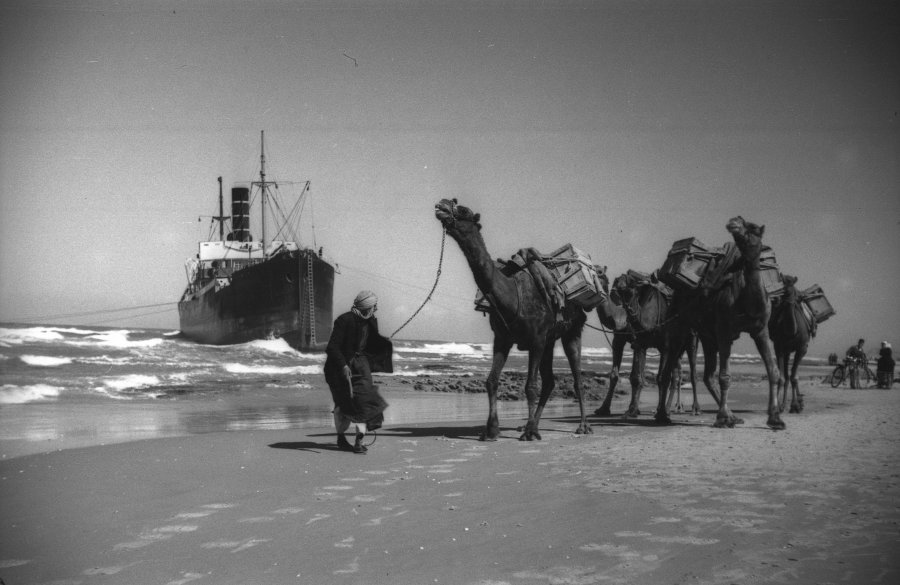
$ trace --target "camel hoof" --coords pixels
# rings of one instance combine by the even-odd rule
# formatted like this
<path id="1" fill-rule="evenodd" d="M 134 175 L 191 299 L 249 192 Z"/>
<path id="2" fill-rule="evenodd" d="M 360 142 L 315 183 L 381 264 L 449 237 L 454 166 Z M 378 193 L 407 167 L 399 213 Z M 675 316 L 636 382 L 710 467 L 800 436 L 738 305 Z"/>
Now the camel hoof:
<path id="1" fill-rule="evenodd" d="M 769 417 L 767 422 L 767 426 L 774 430 L 786 430 L 786 424 L 781 420 L 779 416 L 776 416 Z"/>
<path id="2" fill-rule="evenodd" d="M 519 441 L 525 441 L 542 440 L 541 434 L 535 431 L 531 431 L 533 432 L 528 432 L 524 433 L 519 437 Z"/>
<path id="3" fill-rule="evenodd" d="M 702 413 L 701 409 L 697 407 L 696 407 L 692 409 L 692 415 L 695 416 L 700 416 Z"/>
<path id="4" fill-rule="evenodd" d="M 736 424 L 742 423 L 743 421 L 733 416 L 728 417 L 717 417 L 717 418 L 714 424 L 714 428 L 734 428 Z"/>
<path id="5" fill-rule="evenodd" d="M 479 435 L 478 441 L 483 442 L 493 442 L 497 441 L 497 436 L 491 436 L 484 432 Z"/>
<path id="6" fill-rule="evenodd" d="M 586 424 L 582 425 L 580 425 L 576 431 L 576 434 L 593 434 L 593 431 L 590 425 Z"/>
<path id="7" fill-rule="evenodd" d="M 660 425 L 668 425 L 672 423 L 671 419 L 668 414 L 663 413 L 655 415 L 655 422 Z"/>
<path id="8" fill-rule="evenodd" d="M 636 418 L 638 418 L 640 414 L 640 410 L 638 409 L 628 409 L 622 416 L 623 419 Z"/>
<path id="9" fill-rule="evenodd" d="M 611 411 L 609 407 L 601 407 L 597 409 L 592 413 L 596 416 L 609 416 L 611 415 Z"/>
<path id="10" fill-rule="evenodd" d="M 797 414 L 802 412 L 802 410 L 799 405 L 795 404 L 792 404 L 790 408 L 789 413 L 793 414 Z"/>

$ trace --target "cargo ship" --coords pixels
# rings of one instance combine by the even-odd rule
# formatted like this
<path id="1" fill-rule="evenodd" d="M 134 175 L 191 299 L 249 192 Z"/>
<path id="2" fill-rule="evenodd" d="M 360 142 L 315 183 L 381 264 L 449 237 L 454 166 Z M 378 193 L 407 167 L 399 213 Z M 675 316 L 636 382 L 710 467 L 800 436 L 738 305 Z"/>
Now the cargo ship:
<path id="1" fill-rule="evenodd" d="M 218 177 L 219 193 L 219 214 L 214 216 L 208 240 L 199 242 L 197 253 L 185 261 L 187 285 L 178 304 L 181 333 L 187 338 L 203 344 L 220 345 L 237 344 L 259 339 L 282 338 L 295 349 L 302 351 L 324 349 L 331 334 L 335 266 L 324 258 L 322 250 L 301 246 L 297 232 L 304 199 L 310 192 L 310 181 L 299 183 L 300 195 L 289 209 L 283 204 L 277 182 L 266 178 L 265 135 L 261 132 L 259 178 L 246 185 L 231 188 L 231 214 L 225 215 L 222 188 L 222 177 Z M 251 233 L 251 204 L 259 214 L 253 225 L 260 230 L 256 240 Z M 218 239 L 213 239 L 215 225 L 218 227 Z"/>

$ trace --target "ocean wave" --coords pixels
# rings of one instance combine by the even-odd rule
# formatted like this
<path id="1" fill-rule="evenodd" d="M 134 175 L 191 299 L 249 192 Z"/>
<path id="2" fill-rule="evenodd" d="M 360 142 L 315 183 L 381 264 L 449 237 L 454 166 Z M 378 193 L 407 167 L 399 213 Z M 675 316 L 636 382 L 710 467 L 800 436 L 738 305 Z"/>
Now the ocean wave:
<path id="1" fill-rule="evenodd" d="M 35 384 L 26 386 L 4 385 L 0 388 L 0 404 L 21 404 L 38 401 L 53 399 L 59 396 L 61 388 L 44 384 Z"/>
<path id="2" fill-rule="evenodd" d="M 105 388 L 101 390 L 112 390 L 116 392 L 123 392 L 160 385 L 160 380 L 157 376 L 137 374 L 131 374 L 129 375 L 121 376 L 107 379 L 102 381 Z"/>
<path id="3" fill-rule="evenodd" d="M 94 332 L 86 338 L 92 342 L 100 345 L 123 349 L 132 348 L 145 348 L 158 346 L 166 341 L 157 337 L 140 340 L 129 340 L 130 330 L 114 330 L 114 331 Z M 86 345 L 83 341 L 80 345 Z"/>
<path id="4" fill-rule="evenodd" d="M 38 326 L 40 327 L 12 328 L 0 328 L 0 343 L 10 346 L 23 344 L 27 342 L 43 341 L 44 342 L 57 341 L 64 338 L 64 333 L 70 333 L 82 335 L 94 332 L 80 329 Z"/>
<path id="5" fill-rule="evenodd" d="M 484 344 L 461 343 L 455 342 L 448 342 L 444 343 L 425 343 L 420 346 L 401 347 L 395 346 L 394 351 L 401 353 L 422 353 L 448 355 L 448 354 L 472 356 L 482 356 L 485 352 Z"/>
<path id="6" fill-rule="evenodd" d="M 30 366 L 47 367 L 59 367 L 59 366 L 71 364 L 73 360 L 70 358 L 64 358 L 48 356 L 30 355 L 20 355 L 20 360 Z"/>
<path id="7" fill-rule="evenodd" d="M 222 366 L 227 372 L 235 374 L 312 374 L 322 374 L 322 369 L 321 365 L 281 366 L 264 365 L 258 366 L 250 366 L 239 363 L 229 363 Z"/>
<path id="8" fill-rule="evenodd" d="M 323 353 L 303 353 L 290 346 L 287 341 L 282 338 L 276 338 L 272 339 L 266 339 L 250 341 L 242 344 L 238 344 L 237 347 L 243 347 L 261 350 L 272 353 L 279 354 L 287 354 L 302 359 L 319 362 L 324 361 L 325 357 Z"/>

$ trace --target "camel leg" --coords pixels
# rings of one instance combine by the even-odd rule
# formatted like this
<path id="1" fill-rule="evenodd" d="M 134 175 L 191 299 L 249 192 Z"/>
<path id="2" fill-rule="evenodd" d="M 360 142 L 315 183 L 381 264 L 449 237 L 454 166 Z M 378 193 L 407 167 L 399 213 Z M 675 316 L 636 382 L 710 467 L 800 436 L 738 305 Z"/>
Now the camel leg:
<path id="1" fill-rule="evenodd" d="M 666 402 L 673 375 L 673 364 L 677 362 L 678 356 L 676 356 L 670 347 L 660 351 L 660 363 L 658 372 L 656 378 L 658 390 L 658 403 L 654 419 L 659 424 L 670 424 L 671 420 L 668 413 L 667 402 Z"/>
<path id="2" fill-rule="evenodd" d="M 624 336 L 614 334 L 612 345 L 613 363 L 612 369 L 610 373 L 610 387 L 602 405 L 594 411 L 595 416 L 611 416 L 611 404 L 619 378 L 619 369 L 622 362 L 626 340 Z"/>
<path id="3" fill-rule="evenodd" d="M 696 335 L 692 335 L 689 340 L 687 347 L 685 351 L 688 360 L 690 380 L 693 402 L 691 411 L 692 415 L 697 416 L 701 414 L 701 410 L 697 392 L 696 369 L 697 364 L 696 359 L 697 355 L 698 339 Z"/>
<path id="4" fill-rule="evenodd" d="M 718 358 L 719 372 L 718 377 L 721 394 L 721 400 L 714 427 L 719 428 L 732 428 L 743 421 L 734 416 L 727 404 L 727 397 L 730 386 L 730 373 L 729 364 L 732 342 L 728 334 L 720 336 L 717 344 L 718 348 Z"/>
<path id="5" fill-rule="evenodd" d="M 784 412 L 787 401 L 787 380 L 780 373 L 788 371 L 791 353 L 782 346 L 776 346 L 775 351 L 775 357 L 778 368 L 779 375 L 777 380 L 776 391 L 776 401 L 779 407 L 779 412 Z"/>
<path id="6" fill-rule="evenodd" d="M 804 407 L 803 396 L 799 390 L 799 381 L 797 375 L 800 364 L 808 348 L 804 346 L 797 350 L 794 356 L 794 360 L 791 368 L 790 381 L 792 389 L 792 398 L 790 410 L 791 413 L 801 413 Z"/>
<path id="7" fill-rule="evenodd" d="M 681 359 L 679 358 L 675 363 L 672 372 L 671 381 L 669 385 L 669 393 L 666 408 L 669 413 L 673 412 L 673 400 L 674 402 L 674 412 L 679 413 L 684 412 L 684 409 L 681 394 L 682 375 L 681 368 Z"/>
<path id="8" fill-rule="evenodd" d="M 584 402 L 584 391 L 581 381 L 581 338 L 580 331 L 578 335 L 568 336 L 564 336 L 562 340 L 563 349 L 568 361 L 573 377 L 574 390 L 578 401 L 580 413 L 580 422 L 579 426 L 576 430 L 576 434 L 593 434 L 591 426 L 587 421 Z M 552 347 L 551 345 L 549 364 L 549 375 L 552 380 Z M 545 401 L 542 393 L 542 398 L 541 410 Z M 541 373 L 543 381 L 545 373 L 543 368 Z"/>
<path id="9" fill-rule="evenodd" d="M 497 396 L 500 374 L 507 360 L 509 352 L 512 346 L 511 342 L 504 340 L 499 340 L 495 338 L 493 348 L 493 356 L 492 367 L 486 382 L 486 387 L 489 403 L 489 413 L 485 429 L 479 437 L 479 441 L 495 441 L 499 435 L 499 422 L 497 406 Z"/>
<path id="10" fill-rule="evenodd" d="M 720 393 L 716 386 L 718 351 L 714 342 L 710 339 L 701 339 L 700 342 L 703 348 L 704 356 L 704 367 L 703 378 L 704 384 L 710 394 L 713 398 L 718 408 L 721 404 L 721 398 Z"/>
<path id="11" fill-rule="evenodd" d="M 646 358 L 646 349 L 632 344 L 633 356 L 632 368 L 629 379 L 631 384 L 632 393 L 629 407 L 624 414 L 622 418 L 637 418 L 640 414 L 640 407 L 639 409 L 640 398 L 644 383 L 643 376 L 645 368 Z"/>
<path id="12" fill-rule="evenodd" d="M 782 430 L 787 427 L 780 417 L 777 401 L 776 390 L 777 380 L 780 376 L 778 368 L 775 363 L 772 353 L 767 331 L 763 328 L 762 332 L 754 336 L 754 341 L 765 365 L 766 369 L 769 386 L 768 418 L 767 425 L 774 430 Z"/>
<path id="13" fill-rule="evenodd" d="M 529 351 L 527 376 L 525 386 L 525 393 L 528 405 L 528 419 L 525 425 L 523 434 L 519 437 L 520 441 L 526 440 L 530 441 L 535 439 L 542 440 L 538 430 L 539 418 L 543 407 L 545 391 L 548 397 L 554 383 L 552 372 L 552 345 L 545 353 L 545 347 L 532 347 Z M 549 380 L 542 377 L 541 403 L 538 404 L 537 396 L 534 390 L 534 383 L 548 352 L 551 360 Z M 549 390 L 546 389 L 549 383 Z"/>

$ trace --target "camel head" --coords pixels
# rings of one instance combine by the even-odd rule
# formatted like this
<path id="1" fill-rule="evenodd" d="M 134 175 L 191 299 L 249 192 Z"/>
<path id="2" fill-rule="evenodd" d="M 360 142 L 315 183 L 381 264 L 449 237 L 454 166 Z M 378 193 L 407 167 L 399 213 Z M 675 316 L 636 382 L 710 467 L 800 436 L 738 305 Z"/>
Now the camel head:
<path id="1" fill-rule="evenodd" d="M 628 274 L 623 274 L 614 279 L 609 295 L 610 298 L 615 305 L 625 306 L 630 304 L 634 295 L 634 287 L 629 283 Z"/>
<path id="2" fill-rule="evenodd" d="M 480 230 L 480 214 L 473 212 L 470 208 L 458 205 L 456 198 L 452 199 L 443 199 L 435 205 L 435 216 L 451 234 L 460 232 L 461 224 L 469 224 Z"/>
<path id="3" fill-rule="evenodd" d="M 798 277 L 786 274 L 782 275 L 784 285 L 783 302 L 796 302 L 799 297 L 799 293 L 795 287 Z"/>
<path id="4" fill-rule="evenodd" d="M 750 262 L 758 264 L 760 254 L 762 250 L 762 237 L 765 230 L 765 226 L 752 223 L 745 220 L 740 215 L 729 220 L 726 225 L 726 229 L 731 233 L 734 240 L 743 257 Z"/>

